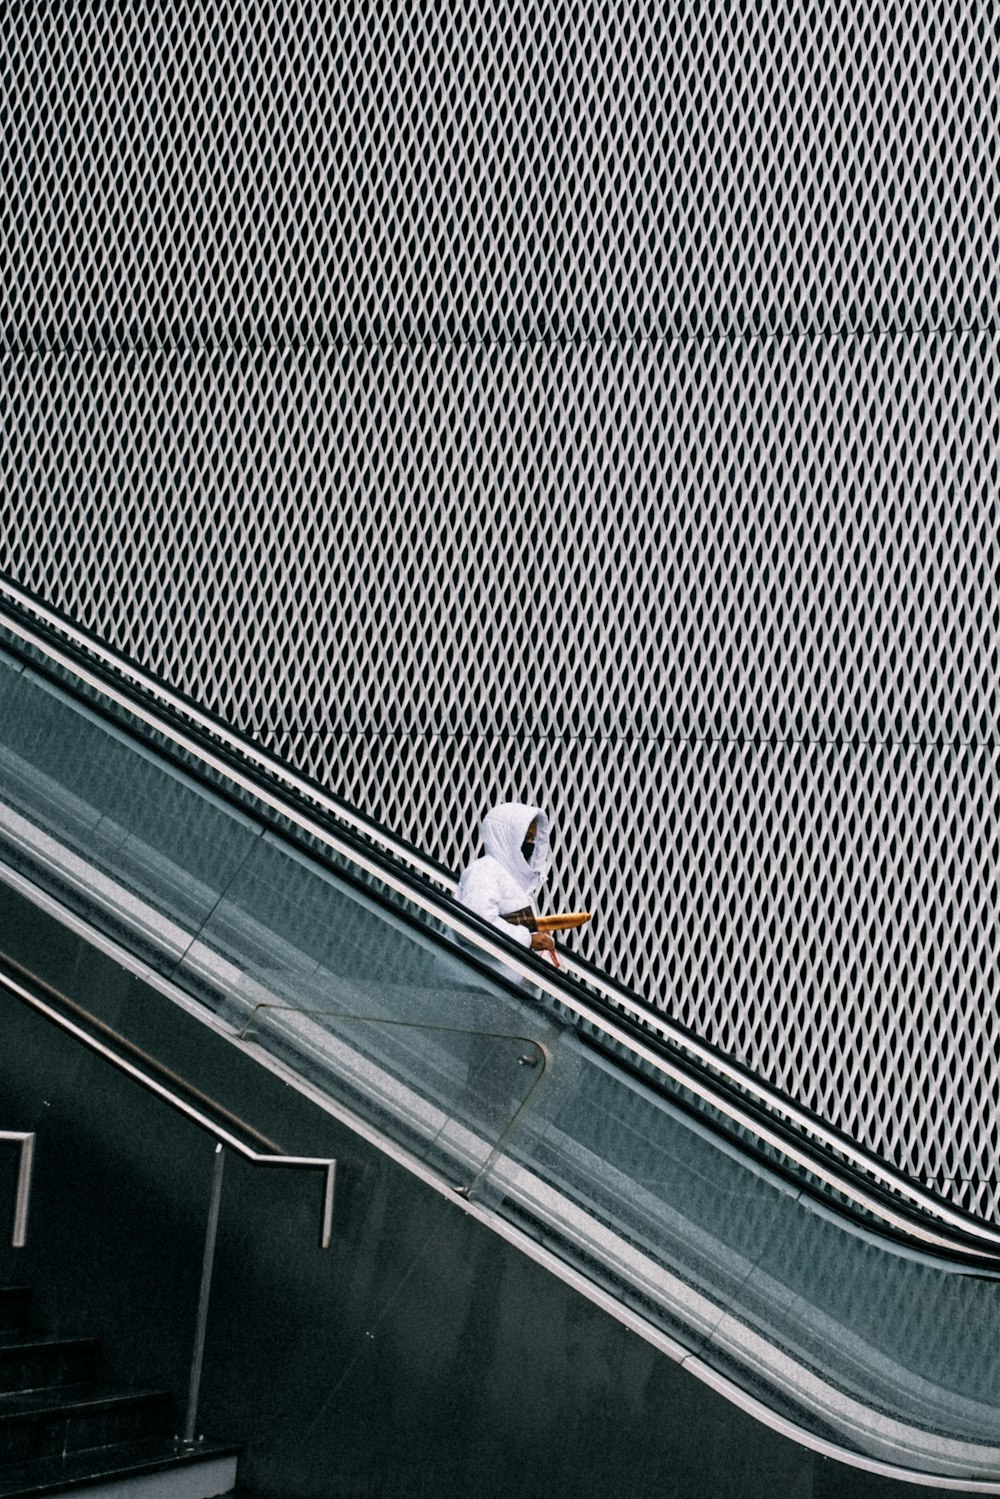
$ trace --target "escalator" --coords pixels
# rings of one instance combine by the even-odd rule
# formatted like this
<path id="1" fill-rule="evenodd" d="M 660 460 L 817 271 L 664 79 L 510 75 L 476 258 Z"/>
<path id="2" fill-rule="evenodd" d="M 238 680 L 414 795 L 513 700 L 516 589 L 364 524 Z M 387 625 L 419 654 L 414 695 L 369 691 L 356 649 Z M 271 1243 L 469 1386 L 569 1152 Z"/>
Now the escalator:
<path id="1" fill-rule="evenodd" d="M 0 881 L 142 971 L 161 992 L 238 1049 L 334 1106 L 409 1169 L 445 1184 L 468 1210 L 744 1410 L 811 1449 L 872 1473 L 965 1492 L 1000 1493 L 1000 1232 L 935 1197 L 583 963 L 552 970 L 454 903 L 449 874 L 96 642 L 8 582 L 0 584 Z M 9 996 L 25 978 L 23 956 L 0 964 Z"/>

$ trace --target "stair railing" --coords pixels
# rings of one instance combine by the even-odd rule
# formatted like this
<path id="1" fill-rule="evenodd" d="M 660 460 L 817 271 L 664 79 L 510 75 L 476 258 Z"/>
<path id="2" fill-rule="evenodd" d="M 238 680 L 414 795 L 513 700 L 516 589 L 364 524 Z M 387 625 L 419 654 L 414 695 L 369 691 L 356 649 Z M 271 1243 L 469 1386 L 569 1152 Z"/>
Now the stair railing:
<path id="1" fill-rule="evenodd" d="M 225 1148 L 229 1148 L 252 1165 L 323 1170 L 324 1186 L 319 1239 L 320 1249 L 330 1248 L 337 1160 L 256 1151 L 177 1092 L 122 1056 L 9 974 L 0 974 L 0 988 L 32 1009 L 216 1139 L 216 1144 L 204 1245 L 185 1417 L 180 1441 L 187 1446 L 197 1446 L 195 1432 L 220 1205 Z M 0 1141 L 22 1142 L 15 1209 L 13 1247 L 23 1247 L 26 1240 L 27 1213 L 33 1155 L 34 1134 L 0 1131 Z M 248 1135 L 263 1141 L 264 1137 L 235 1119 Z"/>
<path id="2" fill-rule="evenodd" d="M 30 1194 L 35 1136 L 34 1132 L 0 1131 L 0 1142 L 20 1144 L 20 1155 L 14 1207 L 12 1238 L 12 1247 L 19 1248 L 25 1245 Z"/>

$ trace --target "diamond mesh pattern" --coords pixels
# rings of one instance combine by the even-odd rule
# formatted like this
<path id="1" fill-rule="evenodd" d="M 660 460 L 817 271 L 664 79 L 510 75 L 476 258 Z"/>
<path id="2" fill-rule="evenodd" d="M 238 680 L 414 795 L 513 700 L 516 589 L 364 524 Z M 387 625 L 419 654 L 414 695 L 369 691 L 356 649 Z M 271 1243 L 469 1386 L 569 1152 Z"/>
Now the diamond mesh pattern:
<path id="1" fill-rule="evenodd" d="M 72 6 L 9 4 L 0 16 L 0 290 L 3 519 L 0 566 L 457 869 L 485 804 L 505 794 L 545 800 L 557 821 L 555 904 L 593 903 L 599 919 L 577 942 L 588 955 L 912 1171 L 987 1214 L 998 1212 L 996 947 L 1000 870 L 998 735 L 998 31 L 990 6 L 881 2 L 854 16 L 826 7 L 591 0 L 461 8 L 306 3 Z"/>

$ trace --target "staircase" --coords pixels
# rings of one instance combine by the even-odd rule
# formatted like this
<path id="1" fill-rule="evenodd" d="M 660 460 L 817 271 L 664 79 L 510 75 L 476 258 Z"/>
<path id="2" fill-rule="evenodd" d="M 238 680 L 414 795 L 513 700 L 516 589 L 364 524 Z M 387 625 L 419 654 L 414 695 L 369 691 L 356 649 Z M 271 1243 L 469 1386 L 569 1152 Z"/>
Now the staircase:
<path id="1" fill-rule="evenodd" d="M 183 1448 L 174 1437 L 173 1401 L 169 1393 L 112 1386 L 96 1381 L 98 1341 L 94 1338 L 53 1336 L 32 1330 L 32 1294 L 29 1288 L 0 1288 L 0 1499 L 33 1499 L 73 1492 L 85 1499 L 209 1499 L 230 1493 L 235 1483 L 237 1448 L 202 1442 L 195 1448 Z"/>

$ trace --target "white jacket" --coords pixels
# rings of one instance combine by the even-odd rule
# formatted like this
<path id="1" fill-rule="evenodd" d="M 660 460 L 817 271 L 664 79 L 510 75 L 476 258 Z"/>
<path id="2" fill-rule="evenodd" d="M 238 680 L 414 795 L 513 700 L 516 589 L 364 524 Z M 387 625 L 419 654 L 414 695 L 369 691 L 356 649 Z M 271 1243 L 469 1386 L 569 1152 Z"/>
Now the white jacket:
<path id="1" fill-rule="evenodd" d="M 457 898 L 465 907 L 484 918 L 525 947 L 530 947 L 531 933 L 526 927 L 513 925 L 503 920 L 504 916 L 528 907 L 536 914 L 535 898 L 549 866 L 549 824 L 547 816 L 540 808 L 510 801 L 493 808 L 482 821 L 481 832 L 486 853 L 467 867 L 458 883 Z M 521 849 L 528 828 L 533 819 L 537 825 L 535 845 L 530 864 L 524 859 Z"/>

